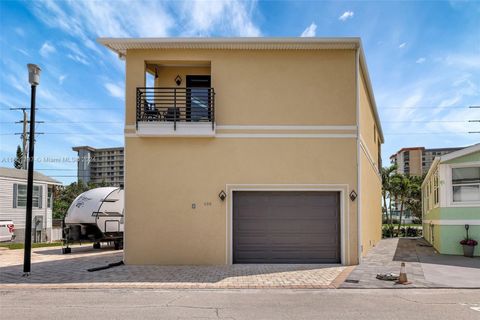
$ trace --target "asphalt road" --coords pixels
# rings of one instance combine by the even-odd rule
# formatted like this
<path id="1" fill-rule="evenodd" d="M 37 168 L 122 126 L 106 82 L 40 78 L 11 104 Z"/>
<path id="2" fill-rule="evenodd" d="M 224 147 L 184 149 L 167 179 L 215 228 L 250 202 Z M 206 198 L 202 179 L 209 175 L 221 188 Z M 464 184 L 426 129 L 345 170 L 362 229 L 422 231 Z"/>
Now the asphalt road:
<path id="1" fill-rule="evenodd" d="M 323 290 L 161 290 L 122 290 L 118 289 L 106 290 L 59 290 L 55 289 L 19 290 L 0 290 L 0 310 L 1 318 L 6 320 L 25 319 L 193 319 L 351 319 L 359 320 L 388 319 L 456 319 L 480 319 L 480 290 L 432 289 L 383 289 L 359 290 L 355 289 Z"/>

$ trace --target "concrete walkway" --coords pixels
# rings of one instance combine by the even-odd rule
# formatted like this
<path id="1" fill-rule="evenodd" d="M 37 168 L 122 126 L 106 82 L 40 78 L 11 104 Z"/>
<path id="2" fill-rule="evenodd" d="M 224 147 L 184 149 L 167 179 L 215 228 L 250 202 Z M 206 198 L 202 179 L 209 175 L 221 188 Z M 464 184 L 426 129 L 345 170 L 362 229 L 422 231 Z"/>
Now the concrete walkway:
<path id="1" fill-rule="evenodd" d="M 427 242 L 419 238 L 382 239 L 377 246 L 371 250 L 363 260 L 349 275 L 346 280 L 340 287 L 345 288 L 480 288 L 480 258 L 467 258 L 462 256 L 442 255 L 437 253 Z M 391 281 L 384 281 L 376 279 L 376 275 L 380 273 L 390 273 L 399 274 L 401 262 L 405 262 L 408 279 L 411 283 L 407 285 L 399 285 Z"/>
<path id="2" fill-rule="evenodd" d="M 23 250 L 0 250 L 0 289 L 15 288 L 143 288 L 176 289 L 205 288 L 210 289 L 225 288 L 229 289 L 264 288 L 311 289 L 334 288 L 341 284 L 351 268 L 337 265 L 296 265 L 292 264 L 274 265 L 269 264 L 205 266 L 186 266 L 124 265 L 105 270 L 88 273 L 87 269 L 106 265 L 123 260 L 123 252 L 110 249 L 94 250 L 86 246 L 72 248 L 72 255 L 62 255 L 59 248 L 50 248 L 34 249 L 32 256 L 32 271 L 30 277 L 22 277 Z"/>

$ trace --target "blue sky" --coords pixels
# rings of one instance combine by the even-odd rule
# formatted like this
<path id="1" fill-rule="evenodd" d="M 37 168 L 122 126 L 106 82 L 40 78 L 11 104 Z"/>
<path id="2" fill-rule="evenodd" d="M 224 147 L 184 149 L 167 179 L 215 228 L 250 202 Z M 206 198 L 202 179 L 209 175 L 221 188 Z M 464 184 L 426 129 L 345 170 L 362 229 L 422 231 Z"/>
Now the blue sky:
<path id="1" fill-rule="evenodd" d="M 180 1 L 168 2 L 146 1 L 0 1 L 0 111 L 0 166 L 11 166 L 16 147 L 20 142 L 19 136 L 12 134 L 21 130 L 19 111 L 10 111 L 10 107 L 29 106 L 30 88 L 28 84 L 26 63 L 36 63 L 42 67 L 41 84 L 38 88 L 37 119 L 45 122 L 37 125 L 37 131 L 46 133 L 37 137 L 35 168 L 66 183 L 76 180 L 75 154 L 70 147 L 80 145 L 103 147 L 123 145 L 124 65 L 115 55 L 96 43 L 96 37 L 229 36 L 358 36 L 362 39 L 386 140 L 383 146 L 383 160 L 387 164 L 389 155 L 402 147 L 413 146 L 440 147 L 467 145 L 480 142 L 480 134 L 469 134 L 468 131 L 480 131 L 480 124 L 468 120 L 480 120 L 480 109 L 467 108 L 472 105 L 480 105 L 480 1 L 424 1 L 367 1 Z"/>

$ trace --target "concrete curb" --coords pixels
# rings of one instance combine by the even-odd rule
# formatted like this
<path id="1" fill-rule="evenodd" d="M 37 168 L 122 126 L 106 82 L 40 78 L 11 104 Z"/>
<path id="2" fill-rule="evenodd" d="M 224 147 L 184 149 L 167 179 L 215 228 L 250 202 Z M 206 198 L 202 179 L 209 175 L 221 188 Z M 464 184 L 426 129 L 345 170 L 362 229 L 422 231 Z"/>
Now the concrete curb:
<path id="1" fill-rule="evenodd" d="M 179 285 L 160 283 L 94 283 L 71 283 L 67 284 L 0 284 L 0 290 L 5 290 L 44 289 L 188 289 L 208 289 L 212 290 L 231 289 L 336 289 L 335 285 L 295 285 L 273 286 L 249 285 L 229 285 L 207 284 L 195 284 L 187 285 L 183 284 Z"/>

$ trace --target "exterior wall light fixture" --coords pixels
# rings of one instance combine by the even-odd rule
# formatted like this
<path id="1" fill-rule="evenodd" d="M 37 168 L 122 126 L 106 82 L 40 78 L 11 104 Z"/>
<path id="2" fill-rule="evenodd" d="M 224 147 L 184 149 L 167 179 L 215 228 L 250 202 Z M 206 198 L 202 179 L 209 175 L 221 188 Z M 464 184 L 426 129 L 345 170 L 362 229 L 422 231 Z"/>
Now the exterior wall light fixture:
<path id="1" fill-rule="evenodd" d="M 218 195 L 221 200 L 222 201 L 224 201 L 225 200 L 227 196 L 226 193 L 222 190 Z"/>
<path id="2" fill-rule="evenodd" d="M 358 195 L 357 194 L 353 189 L 350 194 L 349 195 L 349 196 L 351 200 L 351 201 L 355 201 L 355 199 L 356 199 Z"/>
<path id="3" fill-rule="evenodd" d="M 182 79 L 180 75 L 177 75 L 175 79 L 175 83 L 178 85 L 176 86 L 180 86 L 182 82 Z"/>

